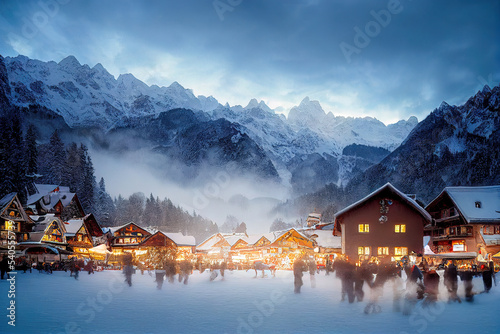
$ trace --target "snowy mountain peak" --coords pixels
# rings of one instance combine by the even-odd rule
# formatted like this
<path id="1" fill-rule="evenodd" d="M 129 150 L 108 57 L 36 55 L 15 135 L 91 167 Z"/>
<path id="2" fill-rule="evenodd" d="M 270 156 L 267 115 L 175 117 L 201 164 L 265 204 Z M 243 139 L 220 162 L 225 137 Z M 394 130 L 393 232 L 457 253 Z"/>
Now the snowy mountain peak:
<path id="1" fill-rule="evenodd" d="M 74 56 L 70 55 L 71 56 L 68 56 L 59 62 L 58 65 L 64 68 L 71 69 L 76 69 L 82 66 L 79 62 Z"/>
<path id="2" fill-rule="evenodd" d="M 258 100 L 254 98 L 249 101 L 248 105 L 243 109 L 248 110 L 255 108 L 259 108 L 267 112 L 274 113 L 274 112 L 262 99 L 260 102 L 256 101 Z"/>
<path id="3" fill-rule="evenodd" d="M 305 97 L 298 106 L 291 108 L 288 116 L 288 120 L 293 124 L 301 126 L 312 126 L 316 123 L 322 120 L 326 115 L 319 102 L 315 100 L 310 101 L 309 97 Z"/>
<path id="4" fill-rule="evenodd" d="M 485 85 L 482 90 L 481 92 L 484 94 L 489 93 L 491 93 L 491 88 L 487 85 Z"/>
<path id="5" fill-rule="evenodd" d="M 168 88 L 175 90 L 184 90 L 185 88 L 180 84 L 176 81 L 174 81 Z"/>
<path id="6" fill-rule="evenodd" d="M 103 67 L 101 63 L 97 63 L 92 69 L 93 71 L 98 72 L 103 72 L 108 73 L 106 69 Z"/>

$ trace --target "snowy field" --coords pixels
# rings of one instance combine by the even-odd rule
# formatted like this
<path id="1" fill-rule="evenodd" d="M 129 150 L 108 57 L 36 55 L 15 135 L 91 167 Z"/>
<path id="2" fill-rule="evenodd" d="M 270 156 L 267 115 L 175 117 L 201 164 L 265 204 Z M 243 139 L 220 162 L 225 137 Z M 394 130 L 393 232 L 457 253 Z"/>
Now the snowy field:
<path id="1" fill-rule="evenodd" d="M 117 271 L 98 272 L 92 275 L 82 272 L 78 280 L 69 277 L 69 272 L 55 272 L 51 275 L 35 272 L 26 274 L 20 273 L 16 274 L 15 298 L 8 298 L 10 284 L 6 280 L 0 281 L 1 307 L 2 311 L 0 333 L 201 333 L 448 333 L 500 333 L 500 285 L 492 288 L 491 292 L 476 295 L 473 303 L 451 304 L 446 303 L 447 293 L 441 281 L 440 300 L 435 306 L 424 308 L 417 304 L 411 316 L 406 316 L 393 310 L 392 284 L 386 283 L 381 301 L 381 312 L 376 314 L 364 314 L 364 309 L 370 297 L 369 287 L 365 287 L 365 301 L 351 304 L 340 301 L 340 281 L 333 275 L 325 276 L 324 272 L 316 276 L 316 287 L 312 289 L 308 274 L 304 274 L 304 284 L 301 294 L 293 294 L 293 274 L 287 271 L 278 271 L 276 277 L 254 278 L 254 271 L 227 271 L 223 280 L 220 276 L 210 282 L 208 271 L 201 274 L 196 270 L 190 277 L 189 285 L 165 282 L 161 290 L 157 289 L 153 277 L 139 272 L 132 277 L 133 287 L 126 286 L 122 273 Z M 8 325 L 9 303 L 15 299 L 15 327 Z M 474 279 L 474 291 L 480 293 L 483 289 L 481 277 Z M 459 296 L 463 298 L 463 286 L 459 281 Z"/>

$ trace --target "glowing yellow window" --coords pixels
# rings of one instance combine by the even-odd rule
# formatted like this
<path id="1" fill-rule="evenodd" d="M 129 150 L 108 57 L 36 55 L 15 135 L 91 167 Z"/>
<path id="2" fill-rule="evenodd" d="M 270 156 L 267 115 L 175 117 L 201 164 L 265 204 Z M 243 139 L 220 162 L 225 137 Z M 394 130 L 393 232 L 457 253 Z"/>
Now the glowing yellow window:
<path id="1" fill-rule="evenodd" d="M 394 250 L 394 255 L 397 256 L 401 256 L 408 255 L 408 248 L 406 247 L 395 247 Z"/>
<path id="2" fill-rule="evenodd" d="M 358 232 L 363 233 L 368 233 L 369 231 L 369 224 L 359 224 L 358 227 Z"/>
<path id="3" fill-rule="evenodd" d="M 406 225 L 404 224 L 399 224 L 395 225 L 395 233 L 406 233 Z"/>
<path id="4" fill-rule="evenodd" d="M 358 255 L 370 255 L 370 247 L 365 247 L 362 246 L 358 247 Z"/>
<path id="5" fill-rule="evenodd" d="M 378 247 L 378 253 L 379 257 L 381 255 L 389 255 L 389 248 L 387 247 Z"/>

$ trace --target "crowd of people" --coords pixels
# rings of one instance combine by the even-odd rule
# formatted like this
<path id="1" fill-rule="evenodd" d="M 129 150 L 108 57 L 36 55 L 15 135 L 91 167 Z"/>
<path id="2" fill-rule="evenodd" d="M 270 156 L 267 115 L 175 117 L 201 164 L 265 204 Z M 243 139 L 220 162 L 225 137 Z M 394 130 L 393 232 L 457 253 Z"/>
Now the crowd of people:
<path id="1" fill-rule="evenodd" d="M 463 281 L 465 300 L 469 302 L 473 301 L 474 297 L 472 280 L 475 275 L 481 275 L 484 283 L 484 292 L 489 292 L 494 282 L 496 286 L 494 266 L 492 261 L 486 262 L 481 265 L 480 270 L 458 270 L 453 260 L 444 260 L 438 265 L 430 264 L 420 256 L 415 264 L 410 264 L 407 257 L 398 262 L 392 262 L 387 258 L 366 258 L 356 264 L 344 256 L 338 256 L 333 263 L 326 262 L 326 276 L 333 272 L 341 282 L 341 302 L 346 300 L 350 303 L 364 301 L 364 286 L 368 286 L 370 290 L 370 298 L 365 309 L 365 313 L 376 313 L 382 311 L 378 302 L 383 292 L 383 288 L 386 282 L 391 281 L 393 288 L 394 311 L 401 311 L 405 314 L 410 314 L 412 308 L 418 300 L 422 300 L 424 305 L 435 303 L 438 299 L 441 276 L 437 272 L 438 267 L 443 269 L 443 281 L 448 293 L 448 302 L 462 302 L 458 294 L 458 277 Z M 315 266 L 312 258 L 300 258 L 295 261 L 293 266 L 294 280 L 294 292 L 299 294 L 303 283 L 303 272 L 310 272 L 312 287 L 315 281 L 314 276 Z M 402 280 L 405 275 L 406 281 Z"/>

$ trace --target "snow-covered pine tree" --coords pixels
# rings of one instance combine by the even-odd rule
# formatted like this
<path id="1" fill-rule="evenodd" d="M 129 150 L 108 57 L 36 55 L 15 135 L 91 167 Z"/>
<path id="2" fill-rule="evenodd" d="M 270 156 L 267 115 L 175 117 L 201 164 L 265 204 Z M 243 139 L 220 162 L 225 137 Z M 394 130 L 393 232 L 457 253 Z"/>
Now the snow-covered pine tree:
<path id="1" fill-rule="evenodd" d="M 66 150 L 66 159 L 64 167 L 64 178 L 63 183 L 70 188 L 70 192 L 77 192 L 80 197 L 79 190 L 82 183 L 82 178 L 84 174 L 84 165 L 82 164 L 81 151 L 76 143 L 72 141 Z"/>
<path id="2" fill-rule="evenodd" d="M 80 162 L 83 166 L 82 173 L 80 181 L 81 181 L 77 191 L 83 208 L 86 213 L 91 212 L 95 212 L 94 207 L 95 201 L 94 194 L 94 190 L 96 187 L 96 182 L 94 174 L 94 170 L 92 162 L 90 157 L 88 154 L 88 149 L 84 144 L 80 144 Z"/>
<path id="3" fill-rule="evenodd" d="M 47 183 L 52 183 L 58 185 L 62 185 L 64 176 L 64 166 L 66 159 L 65 147 L 60 137 L 57 128 L 50 138 L 48 150 L 49 150 L 49 155 L 48 153 L 49 161 L 46 162 L 50 165 L 48 169 L 49 173 Z"/>
<path id="4" fill-rule="evenodd" d="M 95 214 L 96 218 L 101 225 L 102 226 L 111 226 L 111 220 L 114 214 L 115 208 L 113 201 L 110 196 L 107 192 L 105 186 L 105 182 L 102 176 L 98 184 L 95 205 Z"/>

